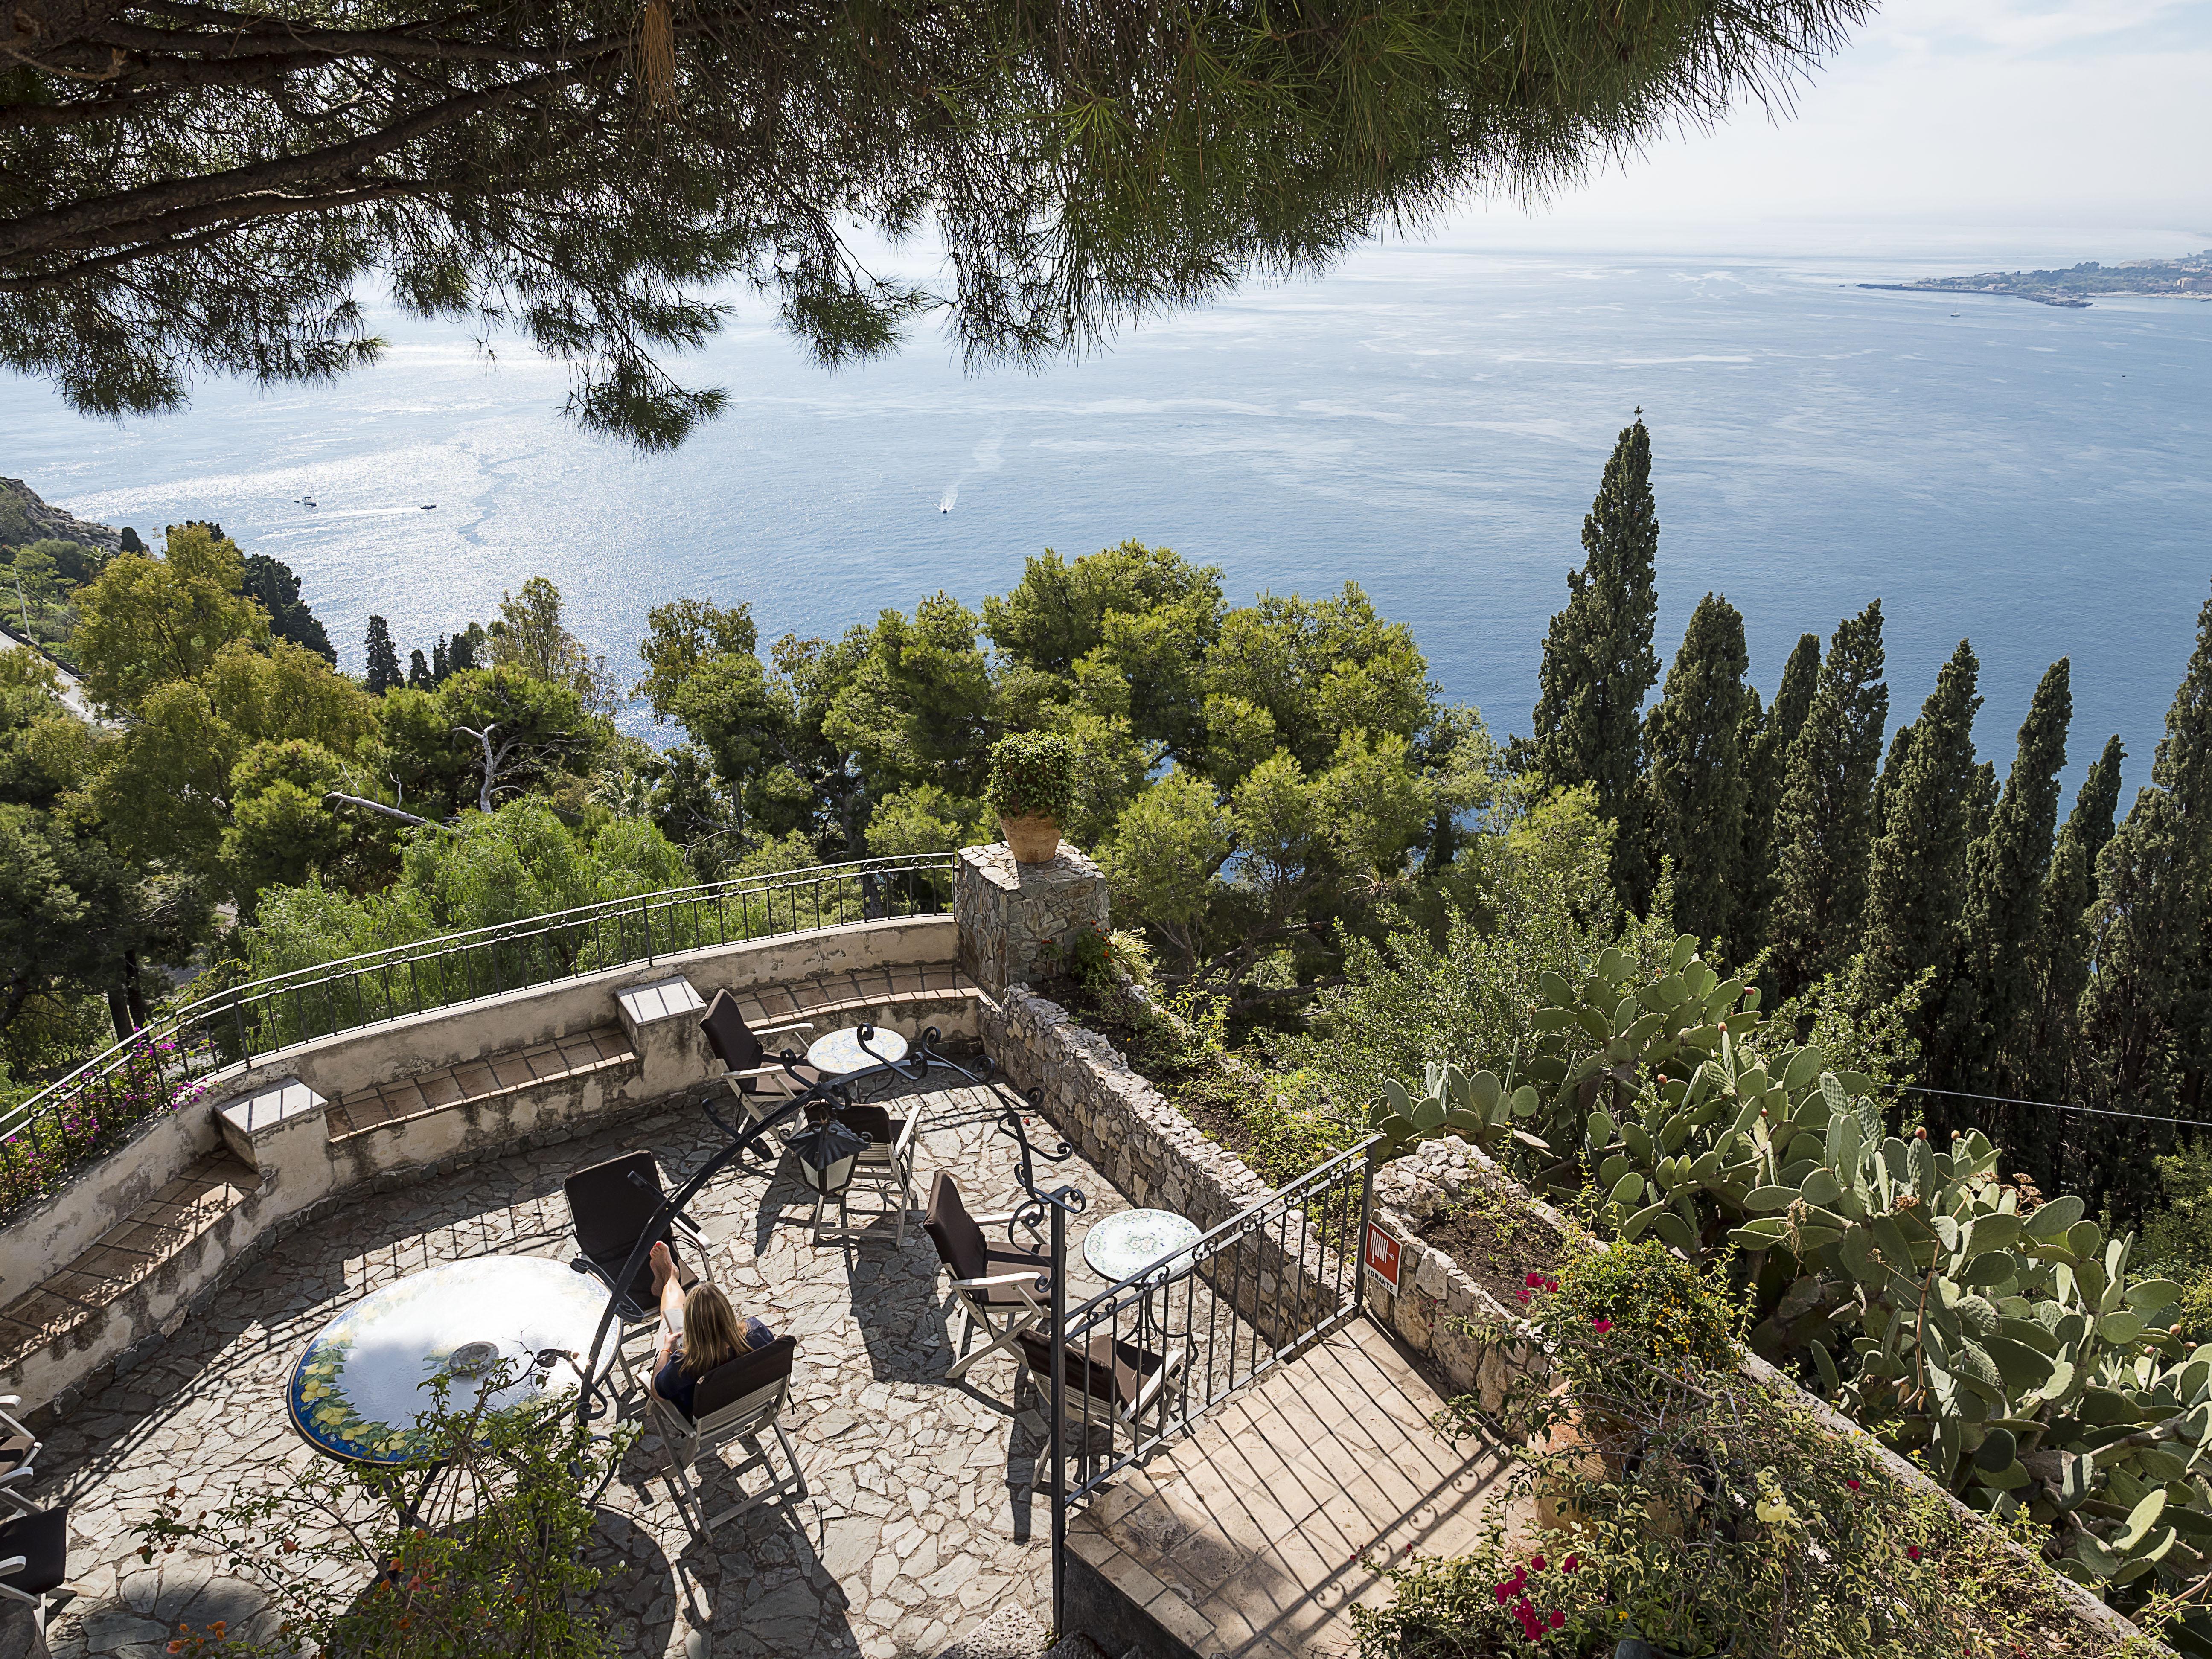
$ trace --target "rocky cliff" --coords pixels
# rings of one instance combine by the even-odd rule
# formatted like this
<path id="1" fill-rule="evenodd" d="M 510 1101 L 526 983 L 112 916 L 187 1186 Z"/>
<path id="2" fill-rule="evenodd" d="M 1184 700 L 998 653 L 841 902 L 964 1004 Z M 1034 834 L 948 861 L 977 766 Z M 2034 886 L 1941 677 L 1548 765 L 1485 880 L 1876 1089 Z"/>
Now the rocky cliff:
<path id="1" fill-rule="evenodd" d="M 88 521 L 46 502 L 21 479 L 0 477 L 0 546 L 12 546 L 49 538 L 68 540 L 115 552 L 122 547 L 122 532 L 106 526 Z"/>

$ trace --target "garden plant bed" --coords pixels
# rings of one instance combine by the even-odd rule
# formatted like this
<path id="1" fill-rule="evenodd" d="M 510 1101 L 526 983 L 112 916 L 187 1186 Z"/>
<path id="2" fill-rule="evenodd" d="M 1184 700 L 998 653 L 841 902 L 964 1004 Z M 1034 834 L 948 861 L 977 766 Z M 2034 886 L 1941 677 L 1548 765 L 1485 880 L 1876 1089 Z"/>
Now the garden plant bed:
<path id="1" fill-rule="evenodd" d="M 1503 1192 L 1477 1180 L 1470 1182 L 1462 1196 L 1433 1212 L 1417 1227 L 1418 1236 L 1448 1255 L 1480 1286 L 1509 1310 L 1518 1304 L 1530 1273 L 1555 1275 L 1569 1248 L 1566 1238 L 1553 1223 L 1528 1206 L 1523 1194 Z"/>

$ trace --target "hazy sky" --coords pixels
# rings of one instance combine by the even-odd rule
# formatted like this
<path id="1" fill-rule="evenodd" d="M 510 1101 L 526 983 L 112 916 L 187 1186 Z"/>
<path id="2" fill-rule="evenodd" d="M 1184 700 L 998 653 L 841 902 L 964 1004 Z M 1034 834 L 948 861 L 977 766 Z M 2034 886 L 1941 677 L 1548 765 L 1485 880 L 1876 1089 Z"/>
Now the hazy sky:
<path id="1" fill-rule="evenodd" d="M 2131 249 L 2144 257 L 2212 245 L 2212 0 L 1893 0 L 1798 94 L 1795 112 L 1774 120 L 1749 109 L 1713 134 L 1668 140 L 1632 164 L 1551 203 L 1532 219 L 1512 207 L 1470 210 L 1460 227 L 1509 241 L 1608 237 L 1630 226 L 1662 240 L 1711 245 L 1714 231 L 1765 228 L 1776 246 L 1820 235 L 1814 222 L 1917 221 L 1935 241 L 1956 230 L 1963 245 L 1990 227 L 2158 231 L 2162 245 Z"/>

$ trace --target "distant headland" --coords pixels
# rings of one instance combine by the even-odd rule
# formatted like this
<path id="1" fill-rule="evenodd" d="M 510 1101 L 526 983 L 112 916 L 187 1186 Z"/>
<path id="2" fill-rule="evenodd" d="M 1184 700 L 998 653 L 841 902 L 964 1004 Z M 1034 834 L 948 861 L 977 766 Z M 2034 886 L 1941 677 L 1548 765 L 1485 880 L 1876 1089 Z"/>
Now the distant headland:
<path id="1" fill-rule="evenodd" d="M 2118 295 L 2159 295 L 2212 300 L 2212 248 L 2201 253 L 2176 259 L 2130 261 L 2112 265 L 2087 262 L 2065 270 L 1983 273 L 1893 283 L 1862 283 L 1859 288 L 1893 291 L 1988 294 L 2015 297 L 2056 307 L 2081 309 L 2092 304 L 2094 298 Z"/>

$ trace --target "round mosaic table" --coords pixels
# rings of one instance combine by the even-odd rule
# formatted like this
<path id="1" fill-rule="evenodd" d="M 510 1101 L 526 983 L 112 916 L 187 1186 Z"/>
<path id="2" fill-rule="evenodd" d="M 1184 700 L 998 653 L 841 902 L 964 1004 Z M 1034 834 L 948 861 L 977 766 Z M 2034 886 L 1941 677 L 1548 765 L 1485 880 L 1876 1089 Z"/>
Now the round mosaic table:
<path id="1" fill-rule="evenodd" d="M 607 1292 L 598 1280 L 547 1258 L 489 1255 L 449 1263 L 379 1289 L 334 1317 L 308 1345 L 292 1372 L 286 1396 L 294 1426 L 319 1451 L 349 1461 L 397 1465 L 414 1460 L 412 1423 L 434 1403 L 427 1383 L 451 1370 L 455 1352 L 478 1344 L 470 1375 L 454 1374 L 448 1406 L 458 1410 L 475 1406 L 501 1362 L 510 1362 L 519 1379 L 489 1396 L 494 1407 L 512 1407 L 544 1394 L 572 1391 L 606 1305 Z M 574 1355 L 575 1363 L 538 1370 L 534 1357 L 550 1348 Z M 602 1354 L 601 1370 L 613 1361 L 611 1342 Z"/>
<path id="2" fill-rule="evenodd" d="M 1083 1258 L 1092 1272 L 1116 1285 L 1157 1266 L 1168 1265 L 1201 1236 L 1197 1224 L 1174 1212 L 1152 1209 L 1131 1209 L 1104 1217 L 1088 1230 L 1080 1246 Z"/>
<path id="3" fill-rule="evenodd" d="M 906 1058 L 908 1046 L 902 1036 L 888 1027 L 872 1027 L 868 1041 L 872 1054 L 861 1047 L 859 1028 L 848 1028 L 827 1034 L 811 1044 L 805 1054 L 806 1064 L 831 1077 L 849 1075 L 884 1061 L 897 1062 Z"/>

